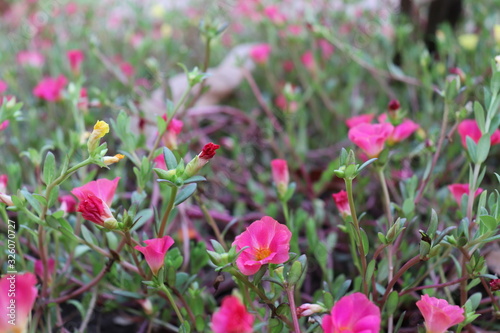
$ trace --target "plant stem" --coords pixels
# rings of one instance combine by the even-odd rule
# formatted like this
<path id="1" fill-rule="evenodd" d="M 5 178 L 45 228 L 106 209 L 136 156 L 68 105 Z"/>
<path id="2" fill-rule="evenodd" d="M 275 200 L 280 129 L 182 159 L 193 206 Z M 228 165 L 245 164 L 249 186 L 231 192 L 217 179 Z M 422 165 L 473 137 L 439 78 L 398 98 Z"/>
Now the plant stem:
<path id="1" fill-rule="evenodd" d="M 164 214 L 162 218 L 159 231 L 157 237 L 159 238 L 163 237 L 168 219 L 173 207 L 178 190 L 178 188 L 176 187 L 172 187 L 168 205 Z"/>
<path id="2" fill-rule="evenodd" d="M 440 134 L 437 145 L 436 150 L 433 156 L 430 169 L 426 177 L 422 181 L 418 190 L 417 196 L 415 198 L 415 205 L 421 200 L 426 187 L 429 181 L 432 176 L 433 171 L 436 165 L 446 136 L 446 132 L 448 120 L 449 108 L 448 102 L 445 100 L 443 116 L 441 125 Z"/>
<path id="3" fill-rule="evenodd" d="M 226 245 L 221 233 L 220 230 L 215 221 L 210 214 L 206 206 L 198 195 L 195 195 L 195 198 L 198 203 L 201 210 L 205 218 L 210 226 L 214 232 L 218 242 L 221 244 L 225 251 L 229 250 L 228 249 Z"/>
<path id="4" fill-rule="evenodd" d="M 420 255 L 417 255 L 411 259 L 402 266 L 395 275 L 388 285 L 381 301 L 380 302 L 380 306 L 382 309 L 391 291 L 399 279 L 408 269 L 422 261 L 422 259 L 420 259 Z"/>
<path id="5" fill-rule="evenodd" d="M 287 294 L 289 302 L 290 309 L 292 317 L 294 328 L 295 333 L 301 333 L 300 326 L 299 324 L 297 315 L 295 302 L 294 297 L 294 291 L 295 287 L 296 286 L 292 285 L 287 288 Z"/>
<path id="6" fill-rule="evenodd" d="M 184 319 L 174 299 L 172 295 L 166 286 L 162 283 L 160 285 L 160 289 L 165 293 L 175 312 L 182 325 L 184 324 Z"/>
<path id="7" fill-rule="evenodd" d="M 345 181 L 347 194 L 353 222 L 357 240 L 356 241 L 361 261 L 361 270 L 360 272 L 362 276 L 363 291 L 368 297 L 368 285 L 366 279 L 366 272 L 367 268 L 366 255 L 363 248 L 362 239 L 359 223 L 356 212 L 354 202 L 352 184 L 352 179 L 345 178 Z"/>

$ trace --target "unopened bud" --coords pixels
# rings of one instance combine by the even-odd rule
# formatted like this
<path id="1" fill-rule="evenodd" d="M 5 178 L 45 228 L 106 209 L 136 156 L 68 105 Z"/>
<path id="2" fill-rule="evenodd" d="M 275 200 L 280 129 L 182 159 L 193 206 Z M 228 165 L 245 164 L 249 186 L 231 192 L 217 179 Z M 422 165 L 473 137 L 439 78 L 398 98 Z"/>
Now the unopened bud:
<path id="1" fill-rule="evenodd" d="M 98 146 L 101 138 L 108 133 L 109 133 L 109 126 L 106 122 L 102 121 L 97 121 L 87 143 L 89 153 L 92 154 Z"/>
<path id="2" fill-rule="evenodd" d="M 105 156 L 103 157 L 103 161 L 105 165 L 110 165 L 118 162 L 125 157 L 125 156 L 121 154 L 117 154 L 113 156 Z"/>
<path id="3" fill-rule="evenodd" d="M 322 306 L 318 304 L 314 304 L 307 303 L 303 304 L 297 308 L 297 315 L 299 318 L 302 317 L 310 316 L 317 313 L 327 312 L 327 309 L 326 309 Z"/>

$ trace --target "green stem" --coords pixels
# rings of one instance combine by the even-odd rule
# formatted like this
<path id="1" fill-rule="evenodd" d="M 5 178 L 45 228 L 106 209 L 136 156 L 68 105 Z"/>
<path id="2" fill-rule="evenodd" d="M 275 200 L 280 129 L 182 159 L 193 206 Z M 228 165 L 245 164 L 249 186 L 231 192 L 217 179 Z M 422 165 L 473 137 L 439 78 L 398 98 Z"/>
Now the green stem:
<path id="1" fill-rule="evenodd" d="M 168 205 L 164 214 L 162 218 L 159 231 L 157 237 L 159 238 L 163 237 L 168 219 L 174 205 L 175 199 L 178 191 L 178 187 L 172 187 Z"/>
<path id="2" fill-rule="evenodd" d="M 160 285 L 160 289 L 165 293 L 175 312 L 182 325 L 184 325 L 184 319 L 174 299 L 172 295 L 166 286 L 162 283 Z"/>
<path id="3" fill-rule="evenodd" d="M 361 270 L 360 272 L 362 277 L 363 291 L 368 297 L 368 285 L 366 279 L 367 264 L 366 257 L 363 246 L 362 242 L 362 238 L 359 224 L 354 203 L 352 184 L 352 179 L 345 178 L 346 190 L 348 195 L 348 199 L 354 227 L 356 234 L 356 242 L 358 246 L 358 251 L 360 256 L 361 262 Z"/>
<path id="4" fill-rule="evenodd" d="M 168 118 L 166 122 L 165 129 L 165 130 L 158 134 L 148 156 L 148 160 L 151 161 L 153 160 L 155 150 L 157 149 L 161 140 L 162 136 L 166 133 L 168 126 L 174 117 L 177 112 L 184 103 L 189 94 L 191 90 L 190 88 L 183 93 L 179 101 L 176 105 L 173 112 L 172 113 Z"/>

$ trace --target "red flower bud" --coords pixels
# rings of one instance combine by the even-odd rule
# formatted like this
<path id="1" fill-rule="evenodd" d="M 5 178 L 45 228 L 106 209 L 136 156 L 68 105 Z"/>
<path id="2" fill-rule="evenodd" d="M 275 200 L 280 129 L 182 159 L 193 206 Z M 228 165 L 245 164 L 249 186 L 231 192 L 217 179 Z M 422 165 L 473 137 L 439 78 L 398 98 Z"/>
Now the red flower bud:
<path id="1" fill-rule="evenodd" d="M 211 143 L 209 143 L 204 146 L 202 151 L 199 155 L 199 158 L 202 159 L 208 160 L 214 157 L 216 153 L 216 150 L 220 148 L 220 145 L 215 144 Z"/>

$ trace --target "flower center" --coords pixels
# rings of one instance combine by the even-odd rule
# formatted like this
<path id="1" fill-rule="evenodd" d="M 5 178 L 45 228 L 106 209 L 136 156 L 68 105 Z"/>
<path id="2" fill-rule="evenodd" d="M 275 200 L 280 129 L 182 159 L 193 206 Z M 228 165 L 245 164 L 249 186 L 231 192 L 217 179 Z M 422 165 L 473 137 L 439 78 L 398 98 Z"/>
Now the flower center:
<path id="1" fill-rule="evenodd" d="M 262 260 L 266 258 L 271 254 L 271 250 L 268 248 L 257 248 L 255 252 L 255 256 L 257 260 Z"/>

